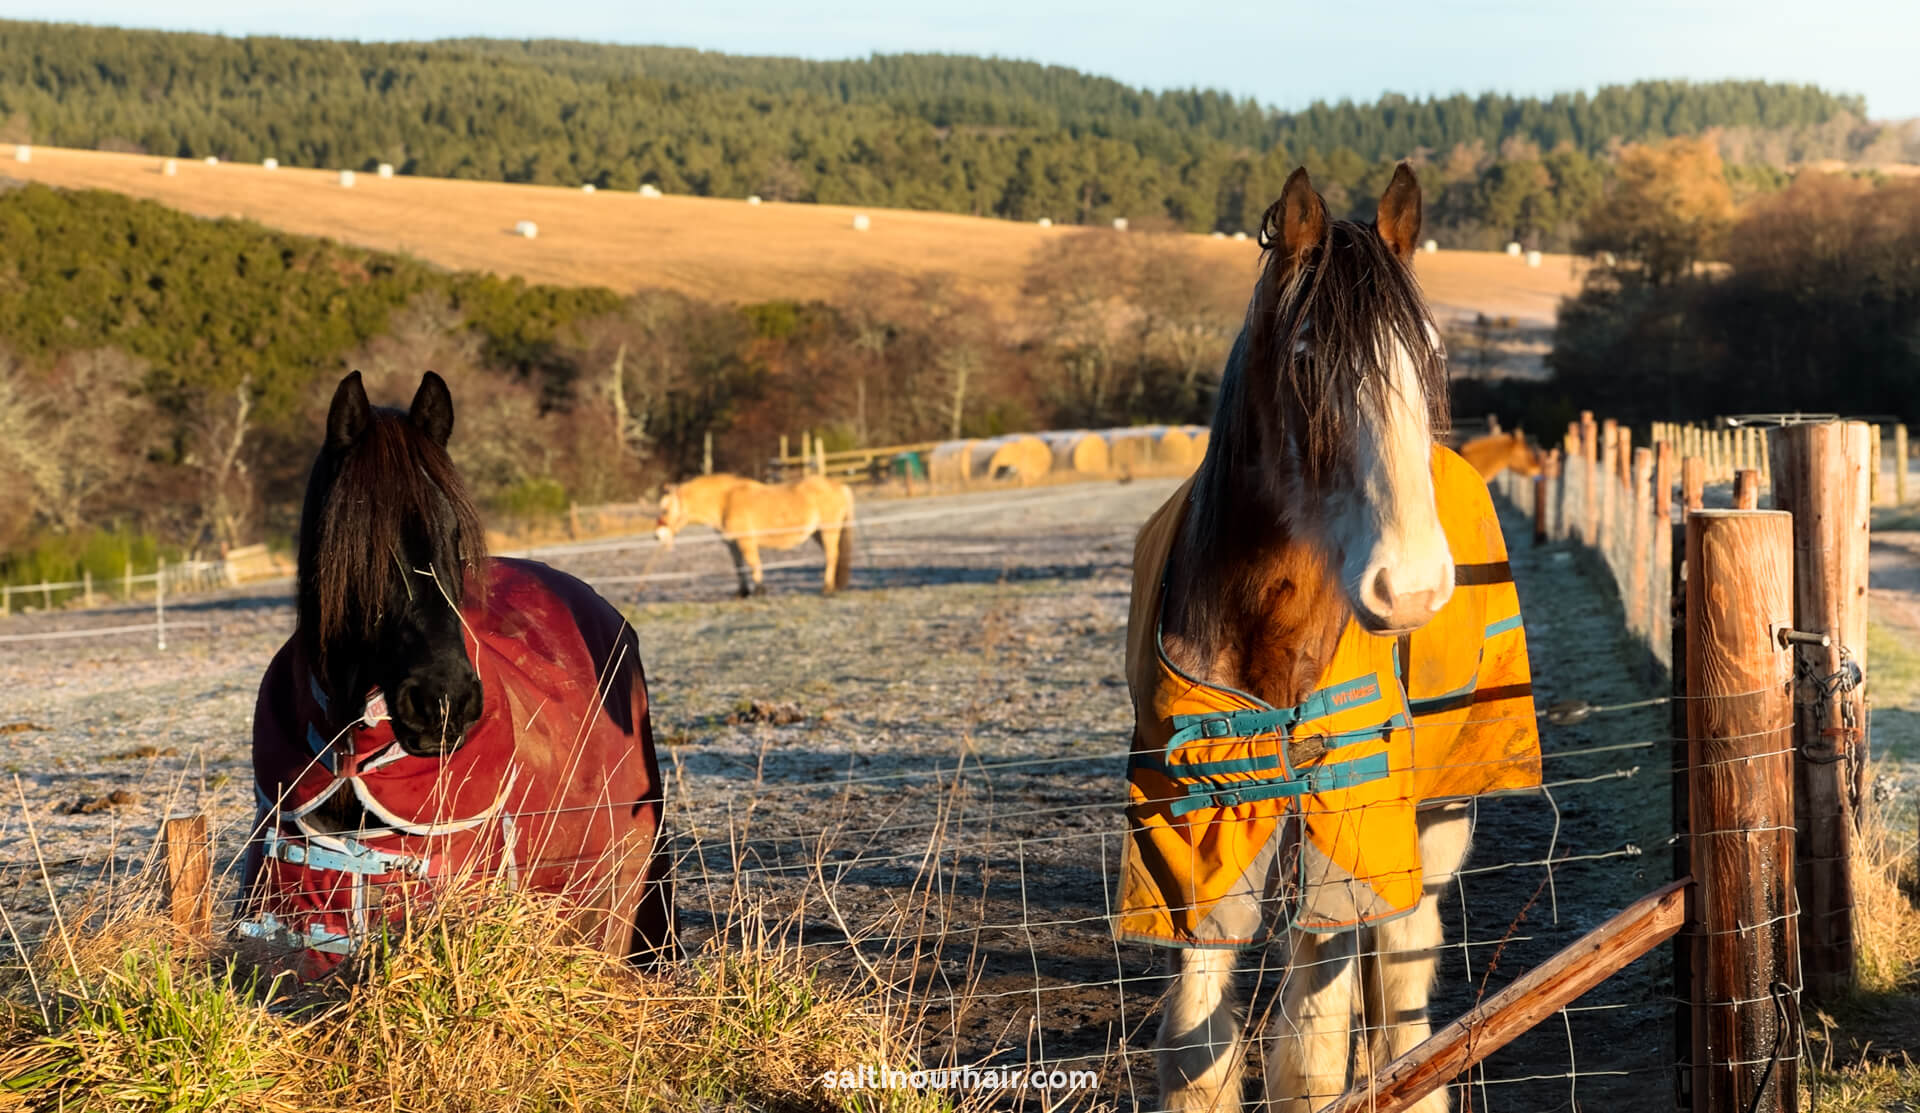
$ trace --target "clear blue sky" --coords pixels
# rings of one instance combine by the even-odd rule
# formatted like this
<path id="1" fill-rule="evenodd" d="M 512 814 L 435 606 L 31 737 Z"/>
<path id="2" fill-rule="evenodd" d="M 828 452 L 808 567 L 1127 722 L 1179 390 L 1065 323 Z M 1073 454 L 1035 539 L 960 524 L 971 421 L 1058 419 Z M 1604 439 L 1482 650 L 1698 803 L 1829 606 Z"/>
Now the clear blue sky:
<path id="1" fill-rule="evenodd" d="M 804 0 L 785 4 L 767 0 L 334 0 L 296 5 L 268 0 L 0 0 L 0 13 L 13 18 L 68 20 L 129 26 L 361 39 L 411 39 L 455 36 L 556 37 L 824 58 L 907 51 L 989 54 L 1062 64 L 1153 88 L 1197 85 L 1224 89 L 1286 109 L 1318 99 L 1370 100 L 1387 90 L 1417 95 L 1489 91 L 1540 94 L 1650 77 L 1751 78 L 1818 83 L 1835 91 L 1864 94 L 1874 118 L 1920 117 L 1920 0 L 1381 0 L 1343 4 L 1289 0 Z"/>

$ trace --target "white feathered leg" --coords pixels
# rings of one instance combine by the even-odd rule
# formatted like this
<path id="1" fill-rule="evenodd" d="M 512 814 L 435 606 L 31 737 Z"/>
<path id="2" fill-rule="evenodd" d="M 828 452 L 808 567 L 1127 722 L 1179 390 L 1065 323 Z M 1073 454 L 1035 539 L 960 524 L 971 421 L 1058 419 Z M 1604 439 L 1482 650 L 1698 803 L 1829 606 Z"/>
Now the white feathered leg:
<path id="1" fill-rule="evenodd" d="M 1232 950 L 1189 949 L 1178 952 L 1178 971 L 1163 1014 L 1156 1055 L 1161 1108 L 1176 1113 L 1241 1113 L 1243 1050 L 1233 996 L 1232 974 L 1238 955 Z"/>
<path id="2" fill-rule="evenodd" d="M 1267 1100 L 1274 1113 L 1307 1113 L 1324 1105 L 1344 1091 L 1347 1078 L 1359 973 L 1356 958 L 1356 932 L 1324 934 L 1292 931 L 1289 938 L 1291 951 L 1278 1013 L 1271 1021 L 1265 1071 Z"/>

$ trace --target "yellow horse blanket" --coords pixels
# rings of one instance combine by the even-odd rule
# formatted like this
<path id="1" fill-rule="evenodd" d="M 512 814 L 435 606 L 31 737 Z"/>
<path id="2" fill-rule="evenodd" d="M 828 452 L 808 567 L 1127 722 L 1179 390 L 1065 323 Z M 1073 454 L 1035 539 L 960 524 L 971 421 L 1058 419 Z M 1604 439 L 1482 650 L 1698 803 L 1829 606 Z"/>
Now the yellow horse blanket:
<path id="1" fill-rule="evenodd" d="M 1415 810 L 1426 802 L 1540 785 L 1540 753 L 1524 631 L 1499 523 L 1483 480 L 1459 455 L 1436 445 L 1431 466 L 1443 526 L 1456 566 L 1456 592 L 1431 623 L 1399 639 L 1370 635 L 1350 618 L 1319 687 L 1297 706 L 1277 709 L 1246 693 L 1187 677 L 1167 659 L 1158 636 L 1164 569 L 1185 515 L 1191 479 L 1146 523 L 1137 541 L 1127 666 L 1137 719 L 1129 770 L 1129 836 L 1125 850 L 1117 931 L 1122 938 L 1180 946 L 1243 947 L 1263 944 L 1277 922 L 1318 933 L 1354 927 L 1411 911 L 1424 892 Z M 1289 747 L 1310 755 L 1295 766 Z M 1285 917 L 1260 914 L 1272 905 Z"/>

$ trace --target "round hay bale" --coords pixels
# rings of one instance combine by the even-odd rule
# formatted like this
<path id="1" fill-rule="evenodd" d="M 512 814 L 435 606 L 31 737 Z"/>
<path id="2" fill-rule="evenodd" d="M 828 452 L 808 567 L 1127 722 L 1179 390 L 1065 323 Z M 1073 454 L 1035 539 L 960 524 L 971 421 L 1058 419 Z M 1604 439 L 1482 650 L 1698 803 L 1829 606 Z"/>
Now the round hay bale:
<path id="1" fill-rule="evenodd" d="M 263 169 L 271 171 L 277 169 L 279 164 L 276 158 L 264 158 L 262 165 Z"/>
<path id="2" fill-rule="evenodd" d="M 1211 238 L 1218 240 L 1226 238 L 1225 233 L 1219 230 L 1214 230 L 1211 234 Z"/>
<path id="3" fill-rule="evenodd" d="M 758 195 L 749 195 L 746 199 L 746 204 L 753 206 L 758 206 L 763 202 Z"/>
<path id="4" fill-rule="evenodd" d="M 1036 222 L 1039 227 L 1044 228 L 1050 228 L 1053 222 L 1047 217 L 1041 217 Z"/>
<path id="5" fill-rule="evenodd" d="M 383 162 L 378 164 L 377 169 L 377 177 L 381 179 L 391 179 L 395 174 L 394 166 L 390 163 Z"/>
<path id="6" fill-rule="evenodd" d="M 176 176 L 178 171 L 177 159 L 167 159 L 162 162 L 161 173 L 165 176 Z"/>
<path id="7" fill-rule="evenodd" d="M 1542 253 L 1537 250 L 1533 250 L 1526 253 L 1526 262 L 1529 267 L 1537 268 L 1542 265 L 1543 257 Z"/>
<path id="8" fill-rule="evenodd" d="M 1109 445 L 1111 469 L 1117 473 L 1130 476 L 1150 473 L 1162 467 L 1158 459 L 1158 442 L 1164 426 L 1140 426 L 1107 430 L 1103 435 Z"/>
<path id="9" fill-rule="evenodd" d="M 592 183 L 584 183 L 581 188 L 583 193 L 590 194 L 596 192 L 596 186 Z"/>
<path id="10" fill-rule="evenodd" d="M 530 239 L 537 238 L 537 226 L 534 221 L 522 220 L 516 223 L 514 227 L 515 234 Z"/>
<path id="11" fill-rule="evenodd" d="M 1244 242 L 1249 238 L 1244 231 L 1237 231 L 1233 234 L 1232 239 L 1237 242 Z"/>
<path id="12" fill-rule="evenodd" d="M 1106 475 L 1111 469 L 1111 454 L 1107 441 L 1099 435 L 1085 430 L 1043 432 L 1040 436 L 1047 444 L 1052 453 L 1052 472 L 1088 475 Z"/>
<path id="13" fill-rule="evenodd" d="M 868 231 L 870 227 L 870 220 L 867 214 L 859 213 L 854 215 L 852 222 L 852 226 L 854 230 L 862 232 Z"/>
<path id="14" fill-rule="evenodd" d="M 217 166 L 220 160 L 215 156 L 208 155 L 204 159 L 204 164 L 210 166 Z"/>
<path id="15" fill-rule="evenodd" d="M 1182 474 L 1189 472 L 1197 465 L 1198 460 L 1193 451 L 1193 438 L 1187 427 L 1170 427 L 1161 432 L 1156 448 L 1155 459 L 1162 467 Z"/>
<path id="16" fill-rule="evenodd" d="M 17 162 L 28 163 L 32 162 L 32 149 L 30 145 L 24 144 L 16 144 L 14 150 L 14 157 Z"/>
<path id="17" fill-rule="evenodd" d="M 339 185 L 343 188 L 353 188 L 355 183 L 355 172 L 351 170 L 341 170 L 339 173 Z"/>
<path id="18" fill-rule="evenodd" d="M 1427 254 L 1436 254 L 1438 249 L 1437 241 L 1433 239 L 1427 239 L 1423 244 L 1423 251 Z"/>
<path id="19" fill-rule="evenodd" d="M 1128 226 L 1128 219 L 1123 217 L 1113 218 L 1112 225 L 1115 231 L 1126 232 Z"/>
<path id="20" fill-rule="evenodd" d="M 976 442 L 970 439 L 943 442 L 935 446 L 928 458 L 927 471 L 929 483 L 936 487 L 958 488 L 969 485 L 972 452 Z"/>
<path id="21" fill-rule="evenodd" d="M 1505 250 L 1508 256 L 1517 258 L 1522 255 L 1522 245 L 1516 241 L 1510 241 Z"/>
<path id="22" fill-rule="evenodd" d="M 657 198 L 661 196 L 661 192 L 656 186 L 651 183 L 644 183 L 639 186 L 638 192 L 640 196 L 650 198 Z"/>
<path id="23" fill-rule="evenodd" d="M 1042 439 L 1029 434 L 1015 434 L 974 443 L 971 455 L 970 475 L 973 480 L 998 483 L 1015 482 L 1024 487 L 1045 476 L 1052 467 L 1052 451 Z"/>

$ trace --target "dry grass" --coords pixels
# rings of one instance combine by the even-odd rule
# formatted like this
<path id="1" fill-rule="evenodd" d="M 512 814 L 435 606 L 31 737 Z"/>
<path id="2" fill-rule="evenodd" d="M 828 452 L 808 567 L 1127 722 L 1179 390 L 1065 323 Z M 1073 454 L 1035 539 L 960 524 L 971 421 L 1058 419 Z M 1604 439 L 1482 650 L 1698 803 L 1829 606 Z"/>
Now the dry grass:
<path id="1" fill-rule="evenodd" d="M 938 1110 L 952 1106 L 909 1091 L 840 1092 L 818 1086 L 820 1073 L 864 1064 L 910 1065 L 912 1033 L 888 1015 L 884 995 L 834 984 L 748 919 L 735 924 L 731 945 L 713 947 L 666 975 L 643 975 L 575 941 L 557 903 L 520 892 L 419 916 L 338 981 L 302 987 L 262 963 L 262 954 L 180 935 L 150 911 L 124 913 L 74 936 L 71 947 L 54 941 L 7 977 L 0 1021 L 0 1110 L 402 1110 L 419 1113 L 483 1110 Z"/>
<path id="2" fill-rule="evenodd" d="M 336 172 L 179 161 L 177 177 L 163 176 L 159 158 L 35 146 L 29 163 L 13 162 L 11 146 L 0 145 L 0 175 L 74 188 L 98 188 L 152 200 L 208 217 L 240 217 L 298 234 L 323 236 L 373 249 L 403 252 L 452 268 L 492 272 L 561 285 L 605 285 L 623 291 L 649 287 L 669 288 L 714 301 L 741 303 L 790 298 L 842 301 L 857 294 L 859 276 L 876 269 L 906 276 L 945 271 L 1008 320 L 1016 314 L 1024 269 L 1038 247 L 1077 230 L 940 213 L 821 205 L 767 204 L 677 196 L 643 198 L 635 194 L 507 184 L 359 174 L 353 189 L 341 188 Z M 1560 298 L 1578 289 L 1578 265 L 1567 256 L 1547 256 L 1539 269 L 1495 253 L 1444 251 L 1419 257 L 1417 269 L 1429 300 L 1441 315 L 1478 312 L 1550 323 Z M 1257 257 L 1254 242 L 1185 236 L 1189 249 L 1209 263 L 1245 272 L 1224 312 L 1238 315 Z M 536 222 L 539 237 L 530 240 L 511 234 L 520 219 Z M 861 210 L 872 216 L 871 231 L 855 232 L 851 217 Z"/>

